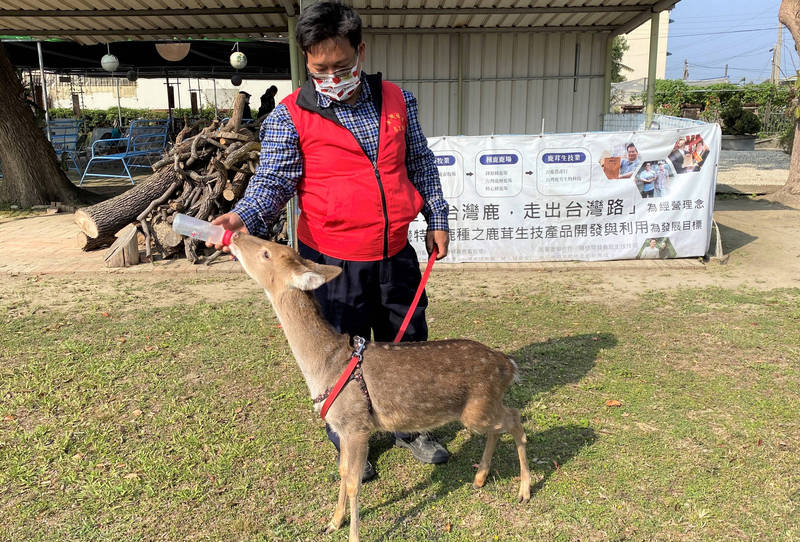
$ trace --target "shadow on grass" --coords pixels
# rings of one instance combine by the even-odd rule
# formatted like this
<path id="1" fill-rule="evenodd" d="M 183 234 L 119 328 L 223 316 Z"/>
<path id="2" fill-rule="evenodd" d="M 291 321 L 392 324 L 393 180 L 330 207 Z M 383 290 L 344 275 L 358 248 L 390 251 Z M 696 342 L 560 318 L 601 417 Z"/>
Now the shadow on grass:
<path id="1" fill-rule="evenodd" d="M 617 343 L 616 337 L 608 333 L 575 335 L 528 345 L 508 354 L 518 362 L 521 383 L 511 387 L 504 401 L 508 406 L 523 408 L 541 394 L 560 386 L 579 381 L 591 370 L 601 349 L 614 348 Z M 393 524 L 379 539 L 384 540 L 407 520 L 419 514 L 421 510 L 450 492 L 466 485 L 471 485 L 475 471 L 472 465 L 479 461 L 485 444 L 485 436 L 472 435 L 445 465 L 436 466 L 429 479 L 403 491 L 389 500 L 362 508 L 362 517 L 375 510 L 402 500 L 435 484 L 438 488 L 435 494 L 417 504 L 396 518 Z M 597 437 L 591 428 L 575 425 L 567 425 L 551 428 L 528 436 L 527 456 L 535 484 L 530 488 L 532 497 L 542 488 L 553 472 L 576 456 L 582 448 L 593 445 Z M 493 459 L 491 475 L 487 485 L 494 479 L 510 479 L 519 475 L 519 464 L 513 440 L 504 439 L 499 442 Z M 462 425 L 453 423 L 434 431 L 438 441 L 446 445 L 454 439 Z M 372 441 L 369 458 L 373 460 L 393 445 L 393 439 L 388 435 Z M 516 489 L 509 499 L 516 498 Z"/>
<path id="2" fill-rule="evenodd" d="M 533 343 L 508 354 L 518 362 L 520 374 L 520 385 L 511 387 L 506 398 L 507 405 L 522 409 L 536 396 L 560 386 L 579 381 L 593 368 L 600 350 L 614 348 L 617 344 L 617 338 L 611 333 L 599 333 L 597 334 L 583 334 L 548 340 L 540 343 Z"/>
<path id="3" fill-rule="evenodd" d="M 479 462 L 485 443 L 485 437 L 473 434 L 470 439 L 454 454 L 446 464 L 438 465 L 432 472 L 430 478 L 402 491 L 389 499 L 379 503 L 367 504 L 362 501 L 361 514 L 362 519 L 381 508 L 407 499 L 417 493 L 421 493 L 431 486 L 436 486 L 436 492 L 398 515 L 393 522 L 377 539 L 385 540 L 402 528 L 405 522 L 417 516 L 427 507 L 461 487 L 471 486 L 475 472 L 473 464 Z M 591 446 L 596 440 L 595 432 L 591 428 L 575 425 L 567 425 L 548 429 L 528 438 L 527 455 L 532 478 L 531 497 L 543 488 L 550 476 L 579 453 L 584 447 Z M 513 479 L 521 474 L 513 440 L 501 439 L 497 446 L 493 460 L 489 478 L 484 488 L 473 491 L 485 491 L 499 479 Z M 516 501 L 518 487 L 515 480 L 507 501 Z"/>

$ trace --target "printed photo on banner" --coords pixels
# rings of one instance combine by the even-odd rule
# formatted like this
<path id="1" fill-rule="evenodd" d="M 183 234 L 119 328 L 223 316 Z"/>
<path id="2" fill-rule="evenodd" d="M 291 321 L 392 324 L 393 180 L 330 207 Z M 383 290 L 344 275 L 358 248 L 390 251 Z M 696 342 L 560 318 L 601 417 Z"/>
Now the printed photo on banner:
<path id="1" fill-rule="evenodd" d="M 638 190 L 643 198 L 658 198 L 668 196 L 675 173 L 670 162 L 666 160 L 645 161 L 635 175 L 635 182 Z"/>
<path id="2" fill-rule="evenodd" d="M 699 171 L 706 162 L 710 150 L 703 140 L 700 134 L 686 136 L 681 136 L 676 142 L 671 152 L 668 157 L 677 174 Z"/>
<path id="3" fill-rule="evenodd" d="M 641 247 L 637 259 L 662 259 L 673 258 L 676 256 L 676 252 L 668 237 L 660 237 L 656 238 L 648 238 Z"/>
<path id="4" fill-rule="evenodd" d="M 621 146 L 610 151 L 604 151 L 601 156 L 600 160 L 600 164 L 606 177 L 611 180 L 616 179 L 631 179 L 641 163 L 639 156 L 639 151 L 634 143 L 630 141 Z"/>

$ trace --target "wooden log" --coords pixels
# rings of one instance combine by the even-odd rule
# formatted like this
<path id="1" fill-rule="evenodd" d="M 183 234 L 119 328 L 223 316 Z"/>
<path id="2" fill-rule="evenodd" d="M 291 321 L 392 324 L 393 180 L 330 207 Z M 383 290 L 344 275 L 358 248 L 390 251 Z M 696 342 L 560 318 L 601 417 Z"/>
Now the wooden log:
<path id="1" fill-rule="evenodd" d="M 167 258 L 178 252 L 183 242 L 183 237 L 175 231 L 167 221 L 160 220 L 153 222 L 152 226 L 153 234 L 157 244 L 161 247 L 161 253 L 163 258 Z"/>
<path id="2" fill-rule="evenodd" d="M 260 143 L 255 140 L 244 145 L 236 151 L 231 154 L 225 159 L 224 164 L 226 168 L 231 168 L 243 161 L 248 159 L 251 152 L 260 152 Z"/>
<path id="3" fill-rule="evenodd" d="M 139 264 L 139 256 L 137 236 L 138 231 L 135 225 L 131 224 L 120 231 L 117 239 L 111 246 L 106 254 L 105 261 L 107 267 L 126 267 Z"/>
<path id="4" fill-rule="evenodd" d="M 82 231 L 77 233 L 76 246 L 84 251 L 89 251 L 108 246 L 112 244 L 115 240 L 113 235 L 101 238 L 91 238 Z"/>
<path id="5" fill-rule="evenodd" d="M 235 132 L 239 130 L 245 106 L 247 102 L 247 95 L 241 92 L 239 92 L 236 97 L 234 103 L 233 111 L 229 120 L 225 127 L 227 130 L 231 130 Z"/>
<path id="6" fill-rule="evenodd" d="M 157 172 L 124 193 L 95 205 L 75 211 L 74 220 L 82 232 L 92 238 L 108 238 L 126 225 L 134 221 L 139 214 L 155 199 L 160 197 L 175 181 L 180 181 L 180 177 L 170 168 L 165 168 Z"/>
<path id="7" fill-rule="evenodd" d="M 188 137 L 191 131 L 194 126 L 190 126 L 188 116 L 185 115 L 183 119 L 184 121 L 184 126 L 176 136 L 175 141 L 176 145 L 180 144 L 186 137 Z"/>
<path id="8" fill-rule="evenodd" d="M 242 196 L 246 188 L 250 176 L 245 173 L 237 172 L 229 183 L 227 183 L 222 193 L 223 199 L 229 202 L 234 202 L 239 200 Z"/>

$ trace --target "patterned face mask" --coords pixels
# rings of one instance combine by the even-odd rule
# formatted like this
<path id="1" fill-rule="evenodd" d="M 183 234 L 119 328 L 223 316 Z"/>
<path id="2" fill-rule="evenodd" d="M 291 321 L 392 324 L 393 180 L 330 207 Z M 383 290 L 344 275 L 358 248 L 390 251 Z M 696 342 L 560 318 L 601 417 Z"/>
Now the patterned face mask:
<path id="1" fill-rule="evenodd" d="M 360 75 L 360 71 L 358 67 L 358 56 L 356 56 L 355 63 L 352 68 L 343 69 L 331 74 L 309 73 L 318 92 L 336 101 L 343 101 L 349 99 L 355 92 L 358 88 L 361 82 Z"/>

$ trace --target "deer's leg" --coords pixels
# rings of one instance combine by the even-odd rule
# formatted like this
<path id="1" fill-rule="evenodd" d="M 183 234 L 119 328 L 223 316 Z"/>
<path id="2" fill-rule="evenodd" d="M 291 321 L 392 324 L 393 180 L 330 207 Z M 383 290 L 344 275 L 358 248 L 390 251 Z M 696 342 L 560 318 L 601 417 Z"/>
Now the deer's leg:
<path id="1" fill-rule="evenodd" d="M 487 431 L 487 438 L 484 450 L 473 484 L 473 488 L 482 488 L 488 475 L 491 462 L 499 435 L 496 431 Z"/>
<path id="2" fill-rule="evenodd" d="M 340 487 L 338 499 L 332 518 L 324 531 L 325 534 L 329 534 L 340 528 L 345 516 L 347 498 L 346 483 L 343 474 L 343 457 L 340 456 L 340 464 L 339 468 L 340 478 Z"/>
<path id="3" fill-rule="evenodd" d="M 345 516 L 346 509 L 347 495 L 346 478 L 347 466 L 350 460 L 347 456 L 345 449 L 342 449 L 339 457 L 339 462 L 340 488 L 337 503 L 332 518 L 324 531 L 327 535 L 340 528 Z"/>
<path id="4" fill-rule="evenodd" d="M 526 451 L 527 438 L 521 423 L 518 409 L 508 408 L 504 407 L 505 412 L 504 421 L 504 429 L 512 434 L 516 444 L 520 466 L 520 488 L 518 494 L 518 502 L 529 502 L 530 496 L 531 476 L 528 465 Z"/>
<path id="5" fill-rule="evenodd" d="M 348 460 L 347 467 L 342 474 L 342 478 L 345 483 L 346 490 L 350 503 L 350 519 L 349 542 L 359 542 L 359 495 L 362 475 L 368 452 L 368 433 L 360 433 L 341 439 L 342 451 L 347 450 L 347 454 Z"/>

